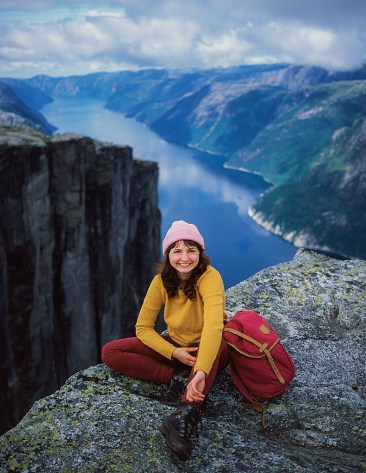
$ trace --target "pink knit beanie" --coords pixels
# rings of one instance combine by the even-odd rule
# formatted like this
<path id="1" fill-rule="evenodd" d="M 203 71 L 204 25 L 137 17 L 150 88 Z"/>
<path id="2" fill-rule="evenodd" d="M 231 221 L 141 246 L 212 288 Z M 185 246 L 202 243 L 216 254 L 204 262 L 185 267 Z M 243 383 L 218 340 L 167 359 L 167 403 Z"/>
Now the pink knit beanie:
<path id="1" fill-rule="evenodd" d="M 190 240 L 194 241 L 200 245 L 204 250 L 204 240 L 197 228 L 194 224 L 189 224 L 181 220 L 179 221 L 175 221 L 167 232 L 162 244 L 163 248 L 163 255 L 171 244 L 181 240 Z"/>

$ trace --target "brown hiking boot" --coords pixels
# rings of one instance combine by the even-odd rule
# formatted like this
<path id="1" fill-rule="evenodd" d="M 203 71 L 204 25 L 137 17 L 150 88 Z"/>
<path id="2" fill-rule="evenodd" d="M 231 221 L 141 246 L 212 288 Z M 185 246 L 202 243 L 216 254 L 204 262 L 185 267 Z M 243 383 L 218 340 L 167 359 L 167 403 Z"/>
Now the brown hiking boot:
<path id="1" fill-rule="evenodd" d="M 200 421 L 202 427 L 202 420 L 201 422 L 202 411 L 201 406 L 194 407 L 187 403 L 181 402 L 175 412 L 167 416 L 158 427 L 162 434 L 165 436 L 168 447 L 181 459 L 185 461 L 189 459 L 191 454 L 191 447 L 188 441 L 194 427 L 196 427 L 196 436 L 197 434 L 197 425 Z"/>
<path id="2" fill-rule="evenodd" d="M 173 372 L 172 376 L 169 381 L 167 386 L 169 390 L 178 392 L 180 390 L 185 389 L 188 383 L 190 372 L 189 370 L 179 370 L 177 369 Z"/>

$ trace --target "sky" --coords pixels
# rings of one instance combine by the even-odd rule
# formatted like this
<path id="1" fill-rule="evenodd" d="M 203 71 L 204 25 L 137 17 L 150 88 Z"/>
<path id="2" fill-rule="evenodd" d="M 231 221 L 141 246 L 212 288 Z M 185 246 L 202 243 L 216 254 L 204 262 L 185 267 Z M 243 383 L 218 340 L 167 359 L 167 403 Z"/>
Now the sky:
<path id="1" fill-rule="evenodd" d="M 115 0 L 111 1 L 67 0 L 0 0 L 0 77 L 28 78 L 42 73 L 55 77 L 86 74 L 103 71 L 138 70 L 148 68 L 189 69 L 205 69 L 240 65 L 284 63 L 321 66 L 329 70 L 353 70 L 362 66 L 366 59 L 366 0 Z"/>

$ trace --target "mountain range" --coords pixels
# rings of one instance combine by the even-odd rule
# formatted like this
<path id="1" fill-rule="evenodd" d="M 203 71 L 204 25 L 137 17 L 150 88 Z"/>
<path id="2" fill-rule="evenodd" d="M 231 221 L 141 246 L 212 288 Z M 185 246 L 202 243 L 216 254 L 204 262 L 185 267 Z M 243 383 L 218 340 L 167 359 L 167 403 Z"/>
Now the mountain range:
<path id="1" fill-rule="evenodd" d="M 250 207 L 250 214 L 258 223 L 296 245 L 349 257 L 366 259 L 366 250 L 363 242 L 366 229 L 366 67 L 356 71 L 334 72 L 317 67 L 276 64 L 277 65 L 245 66 L 226 69 L 183 71 L 179 70 L 145 70 L 133 72 L 100 73 L 62 78 L 54 78 L 40 75 L 26 80 L 0 79 L 31 110 L 38 111 L 44 102 L 54 96 L 94 97 L 103 100 L 107 108 L 118 111 L 143 123 L 167 140 L 207 151 L 227 158 L 226 167 L 258 173 L 274 185 Z M 3 84 L 0 94 L 9 98 Z"/>

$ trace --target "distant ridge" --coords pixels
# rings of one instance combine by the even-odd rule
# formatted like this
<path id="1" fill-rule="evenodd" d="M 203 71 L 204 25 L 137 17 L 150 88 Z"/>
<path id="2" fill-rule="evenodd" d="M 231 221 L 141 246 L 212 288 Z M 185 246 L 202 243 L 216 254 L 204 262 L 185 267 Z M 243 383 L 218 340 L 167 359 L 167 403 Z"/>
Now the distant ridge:
<path id="1" fill-rule="evenodd" d="M 347 257 L 366 258 L 366 248 L 360 236 L 366 234 L 366 179 L 363 122 L 366 112 L 366 66 L 358 70 L 341 72 L 329 71 L 319 67 L 283 64 L 254 66 L 242 66 L 223 69 L 181 71 L 177 70 L 151 69 L 134 72 L 126 71 L 57 78 L 39 75 L 23 82 L 49 96 L 90 97 L 104 100 L 107 108 L 118 111 L 145 124 L 166 140 L 226 156 L 228 167 L 259 173 L 275 186 L 251 207 L 250 213 L 257 222 L 296 245 L 339 254 Z M 13 83 L 12 87 L 16 92 L 19 84 Z"/>
<path id="2" fill-rule="evenodd" d="M 9 125 L 27 125 L 49 136 L 56 128 L 49 124 L 41 114 L 37 110 L 45 103 L 51 100 L 42 93 L 34 89 L 21 81 L 15 80 L 9 80 L 5 82 L 0 80 L 0 124 Z"/>

